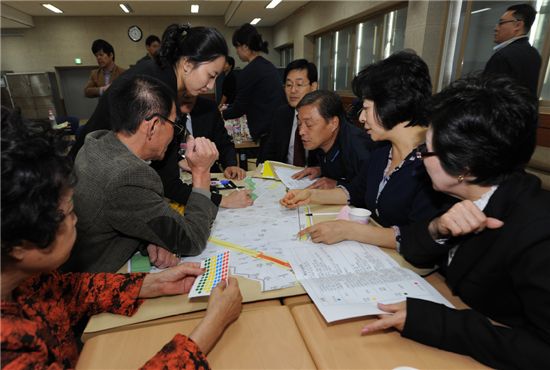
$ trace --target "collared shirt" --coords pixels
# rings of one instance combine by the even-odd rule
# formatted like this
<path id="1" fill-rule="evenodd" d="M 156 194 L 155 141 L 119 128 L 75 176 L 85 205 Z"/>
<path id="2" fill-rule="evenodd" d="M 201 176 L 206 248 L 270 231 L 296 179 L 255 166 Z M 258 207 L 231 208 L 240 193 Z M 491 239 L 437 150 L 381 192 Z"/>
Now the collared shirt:
<path id="1" fill-rule="evenodd" d="M 527 35 L 523 35 L 521 36 L 515 37 L 501 43 L 493 47 L 493 49 L 495 52 L 507 46 L 517 40 L 523 38 L 528 38 L 528 36 Z"/>
<path id="2" fill-rule="evenodd" d="M 298 125 L 297 115 L 297 111 L 295 108 L 293 117 L 293 124 L 292 126 L 290 139 L 288 148 L 287 157 L 287 161 L 286 163 L 292 164 L 294 160 L 294 146 L 296 130 Z"/>
<path id="3" fill-rule="evenodd" d="M 186 125 L 187 130 L 191 136 L 192 135 L 193 135 L 192 121 L 191 116 L 190 114 L 187 114 Z"/>

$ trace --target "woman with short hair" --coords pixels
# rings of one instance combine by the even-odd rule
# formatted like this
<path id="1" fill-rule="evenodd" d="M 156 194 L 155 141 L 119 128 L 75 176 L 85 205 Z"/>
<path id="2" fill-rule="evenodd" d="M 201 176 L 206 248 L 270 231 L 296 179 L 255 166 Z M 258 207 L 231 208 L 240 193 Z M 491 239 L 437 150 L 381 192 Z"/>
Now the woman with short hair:
<path id="1" fill-rule="evenodd" d="M 426 63 L 414 53 L 399 52 L 362 70 L 355 78 L 352 85 L 354 92 L 362 101 L 362 109 L 359 119 L 373 140 L 379 143 L 379 147 L 372 151 L 369 160 L 352 182 L 329 190 L 310 189 L 289 191 L 281 201 L 284 206 L 291 208 L 307 204 L 346 204 L 369 209 L 373 218 L 382 228 L 370 224 L 364 225 L 355 222 L 342 220 L 322 222 L 302 230 L 300 234 L 309 234 L 314 242 L 331 244 L 345 240 L 354 240 L 389 248 L 398 248 L 401 239 L 400 227 L 415 221 L 431 219 L 448 199 L 433 190 L 422 161 L 416 157 L 416 152 L 424 147 L 427 125 L 426 108 L 431 95 L 431 81 Z"/>
<path id="2" fill-rule="evenodd" d="M 72 199 L 73 189 L 76 180 L 72 171 L 72 165 L 65 155 L 65 141 L 46 123 L 22 121 L 19 115 L 2 108 L 1 125 L 2 194 L 1 257 L 1 368 L 9 369 L 75 368 L 79 354 L 77 324 L 93 315 L 106 312 L 130 316 L 136 312 L 145 298 L 188 293 L 196 276 L 204 272 L 197 264 L 182 264 L 157 274 L 61 273 L 56 269 L 67 260 L 76 238 L 77 217 L 74 212 Z M 225 282 L 214 289 L 204 318 L 188 337 L 179 333 L 143 366 L 147 369 L 209 368 L 206 355 L 221 336 L 225 327 L 239 317 L 242 299 L 236 279 L 230 278 L 226 287 Z"/>
<path id="3" fill-rule="evenodd" d="M 363 333 L 394 327 L 402 332 L 402 336 L 446 350 L 468 355 L 493 368 L 549 369 L 550 362 L 550 193 L 541 189 L 541 183 L 538 178 L 525 172 L 524 168 L 534 150 L 535 144 L 534 130 L 538 117 L 537 101 L 528 90 L 507 78 L 483 78 L 460 79 L 435 96 L 425 152 L 419 152 L 435 188 L 461 200 L 444 213 L 434 219 L 402 228 L 403 238 L 400 253 L 412 264 L 425 267 L 439 266 L 449 286 L 471 309 L 455 310 L 440 304 L 412 298 L 398 304 L 380 305 L 380 309 L 389 313 L 364 328 Z"/>

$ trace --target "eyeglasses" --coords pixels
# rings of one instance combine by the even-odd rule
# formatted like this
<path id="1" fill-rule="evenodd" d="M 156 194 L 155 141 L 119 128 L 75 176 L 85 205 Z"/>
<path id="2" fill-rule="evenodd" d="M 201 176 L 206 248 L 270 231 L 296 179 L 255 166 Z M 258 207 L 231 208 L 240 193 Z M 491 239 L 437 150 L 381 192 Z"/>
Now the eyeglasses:
<path id="1" fill-rule="evenodd" d="M 432 151 L 428 151 L 424 149 L 420 150 L 417 150 L 416 154 L 416 158 L 419 159 L 423 160 L 429 157 L 436 156 L 437 156 L 437 153 Z"/>
<path id="2" fill-rule="evenodd" d="M 290 83 L 286 83 L 282 86 L 284 86 L 284 88 L 290 90 L 295 87 L 298 90 L 300 90 L 311 84 L 312 83 L 300 83 L 294 84 Z"/>
<path id="3" fill-rule="evenodd" d="M 189 134 L 185 125 L 186 124 L 181 124 L 181 119 L 179 116 L 176 120 L 179 122 L 175 122 L 171 120 L 163 115 L 159 113 L 155 113 L 145 119 L 148 121 L 154 118 L 154 117 L 158 117 L 167 122 L 173 125 L 174 129 L 174 135 L 179 135 L 183 133 L 183 138 L 186 139 Z"/>
<path id="4" fill-rule="evenodd" d="M 500 26 L 507 23 L 522 21 L 519 19 L 515 19 L 513 20 L 499 20 L 496 25 L 499 26 Z"/>

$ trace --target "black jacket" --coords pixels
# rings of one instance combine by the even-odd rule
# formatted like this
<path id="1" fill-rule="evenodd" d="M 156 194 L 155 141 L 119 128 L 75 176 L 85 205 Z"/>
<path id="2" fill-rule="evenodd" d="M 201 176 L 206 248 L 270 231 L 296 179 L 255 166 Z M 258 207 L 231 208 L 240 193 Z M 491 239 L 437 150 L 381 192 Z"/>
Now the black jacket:
<path id="1" fill-rule="evenodd" d="M 206 137 L 215 143 L 220 154 L 219 159 L 211 168 L 211 172 L 221 172 L 220 164 L 223 168 L 230 166 L 236 166 L 237 164 L 235 149 L 230 137 L 227 132 L 216 105 L 214 101 L 201 97 L 197 97 L 196 103 L 191 113 L 191 121 L 194 137 Z M 179 153 L 180 139 L 175 137 L 166 152 L 165 157 L 162 161 L 156 161 L 151 164 L 159 174 L 163 183 L 166 197 L 182 204 L 186 204 L 192 190 L 191 186 L 183 184 L 180 179 L 180 172 L 178 163 L 182 158 Z M 218 206 L 221 200 L 221 196 L 217 194 L 212 194 L 211 199 Z"/>
<path id="2" fill-rule="evenodd" d="M 252 137 L 256 142 L 263 136 L 269 133 L 271 120 L 274 110 L 279 106 L 283 104 L 286 100 L 283 88 L 283 83 L 278 71 L 272 63 L 260 56 L 254 59 L 242 70 L 237 74 L 237 88 L 234 102 L 223 113 L 224 119 L 238 118 L 246 114 L 249 128 Z"/>
<path id="3" fill-rule="evenodd" d="M 468 235 L 457 240 L 450 240 L 444 245 L 435 243 L 428 234 L 426 222 L 401 228 L 403 239 L 400 252 L 408 261 L 417 266 L 443 266 L 443 272 L 452 291 L 470 306 L 472 310 L 455 310 L 439 304 L 411 298 L 407 302 L 407 317 L 402 335 L 428 345 L 470 356 L 491 367 L 501 369 L 550 369 L 550 193 L 541 189 L 539 179 L 532 175 L 518 173 L 502 183 L 492 196 L 484 211 L 486 215 L 500 219 L 505 223 L 501 228 Z M 447 266 L 448 250 L 459 244 L 451 263 Z M 496 321 L 507 326 L 494 325 L 489 319 Z"/>
<path id="4" fill-rule="evenodd" d="M 541 66 L 541 57 L 536 49 L 530 45 L 527 38 L 520 38 L 494 53 L 485 66 L 484 74 L 494 74 L 492 75 L 502 74 L 513 78 L 528 88 L 536 97 L 539 74 Z"/>
<path id="5" fill-rule="evenodd" d="M 348 184 L 357 176 L 370 157 L 370 151 L 375 148 L 375 143 L 371 140 L 369 135 L 363 130 L 353 125 L 345 120 L 341 120 L 339 130 L 335 142 L 329 151 L 325 153 L 320 149 L 311 152 L 310 155 L 315 155 L 321 168 L 321 176 L 337 180 L 339 185 Z"/>
<path id="6" fill-rule="evenodd" d="M 236 151 L 231 138 L 225 128 L 224 123 L 214 101 L 199 96 L 191 113 L 191 120 L 194 137 L 204 137 L 209 139 L 214 142 L 219 152 L 219 159 L 212 168 L 210 172 L 221 172 L 223 168 L 231 166 L 237 166 Z"/>

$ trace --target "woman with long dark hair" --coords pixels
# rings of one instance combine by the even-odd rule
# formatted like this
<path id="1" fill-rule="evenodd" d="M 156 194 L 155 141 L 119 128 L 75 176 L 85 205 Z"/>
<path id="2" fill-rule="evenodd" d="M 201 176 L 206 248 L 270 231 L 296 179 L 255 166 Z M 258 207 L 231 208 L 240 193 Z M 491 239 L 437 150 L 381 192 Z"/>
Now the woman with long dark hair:
<path id="1" fill-rule="evenodd" d="M 129 69 L 114 82 L 111 88 L 115 88 L 120 84 L 138 75 L 147 75 L 158 79 L 166 84 L 172 90 L 176 101 L 182 98 L 186 94 L 195 96 L 207 92 L 213 88 L 216 78 L 222 71 L 228 52 L 227 44 L 223 36 L 217 29 L 209 27 L 191 27 L 186 24 L 172 24 L 163 32 L 161 47 L 155 59 L 142 62 Z M 178 163 L 181 159 L 179 152 L 181 138 L 176 137 L 167 150 L 165 158 L 161 161 L 151 163 L 163 181 L 164 195 L 168 198 L 182 204 L 186 204 L 192 189 L 181 181 Z M 102 129 L 111 129 L 111 114 L 108 101 L 110 88 L 100 99 L 94 112 L 82 130 L 71 150 L 70 154 L 74 159 L 84 142 L 85 136 L 90 132 Z M 218 206 L 236 208 L 251 205 L 247 192 L 235 192 L 223 198 L 217 194 L 212 194 L 211 199 Z M 181 123 L 185 126 L 185 120 L 183 115 L 179 115 Z"/>

